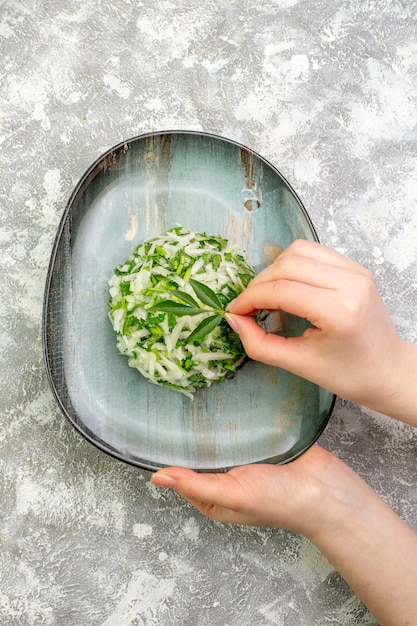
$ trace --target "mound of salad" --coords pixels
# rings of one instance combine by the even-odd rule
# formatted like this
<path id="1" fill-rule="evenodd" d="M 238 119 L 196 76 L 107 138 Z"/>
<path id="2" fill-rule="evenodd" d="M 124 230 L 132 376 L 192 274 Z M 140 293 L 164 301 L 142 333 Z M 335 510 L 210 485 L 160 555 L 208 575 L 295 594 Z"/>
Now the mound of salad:
<path id="1" fill-rule="evenodd" d="M 133 253 L 124 264 L 116 268 L 109 281 L 110 303 L 109 316 L 117 337 L 117 349 L 128 358 L 128 363 L 154 384 L 167 386 L 192 398 L 196 390 L 233 377 L 247 357 L 238 335 L 230 328 L 224 317 L 227 304 L 243 291 L 255 274 L 245 258 L 244 253 L 221 237 L 191 232 L 180 226 L 171 229 L 164 235 L 147 239 L 138 245 Z"/>

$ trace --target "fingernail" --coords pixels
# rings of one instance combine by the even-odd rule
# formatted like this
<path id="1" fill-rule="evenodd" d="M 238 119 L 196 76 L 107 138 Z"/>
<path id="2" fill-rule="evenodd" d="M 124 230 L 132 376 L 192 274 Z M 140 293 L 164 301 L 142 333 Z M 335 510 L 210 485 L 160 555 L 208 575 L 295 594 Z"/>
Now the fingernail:
<path id="1" fill-rule="evenodd" d="M 175 486 L 175 482 L 177 482 L 171 476 L 161 473 L 157 473 L 152 476 L 150 483 L 151 482 L 153 485 L 166 488 L 172 488 Z"/>
<path id="2" fill-rule="evenodd" d="M 227 322 L 235 332 L 239 334 L 240 330 L 239 324 L 237 320 L 237 316 L 234 315 L 229 313 L 225 313 L 225 318 Z"/>

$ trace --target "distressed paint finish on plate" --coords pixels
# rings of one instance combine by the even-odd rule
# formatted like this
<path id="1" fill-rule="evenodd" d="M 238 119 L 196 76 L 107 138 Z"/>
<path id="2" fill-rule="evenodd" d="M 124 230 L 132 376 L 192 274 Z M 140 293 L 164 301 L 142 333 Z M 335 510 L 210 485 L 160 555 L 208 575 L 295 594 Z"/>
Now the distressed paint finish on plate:
<path id="1" fill-rule="evenodd" d="M 296 238 L 317 239 L 311 223 L 299 199 L 278 171 L 257 154 L 239 144 L 213 135 L 180 131 L 155 133 L 136 137 L 113 148 L 92 165 L 73 192 L 61 222 L 51 257 L 44 303 L 44 352 L 49 379 L 56 398 L 66 416 L 85 437 L 100 448 L 122 460 L 151 469 L 176 464 L 200 470 L 219 470 L 254 462 L 280 463 L 295 458 L 315 441 L 326 425 L 334 402 L 333 394 L 287 372 L 250 361 L 237 374 L 234 379 L 197 392 L 193 401 L 171 390 L 150 384 L 117 352 L 115 335 L 108 318 L 108 280 L 115 267 L 124 262 L 139 242 L 179 224 L 193 231 L 223 236 L 247 251 L 248 259 L 258 272 Z M 281 332 L 292 334 L 303 332 L 304 321 L 290 316 L 280 316 Z"/>

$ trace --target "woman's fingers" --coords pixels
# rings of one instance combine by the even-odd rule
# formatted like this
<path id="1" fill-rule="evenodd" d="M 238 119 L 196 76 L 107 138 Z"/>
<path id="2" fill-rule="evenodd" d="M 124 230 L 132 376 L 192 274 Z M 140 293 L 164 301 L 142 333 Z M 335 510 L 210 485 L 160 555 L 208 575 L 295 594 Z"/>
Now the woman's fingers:
<path id="1" fill-rule="evenodd" d="M 400 358 L 403 353 L 402 343 L 383 303 L 369 270 L 333 252 L 313 246 L 313 258 L 307 259 L 301 256 L 284 255 L 255 279 L 249 285 L 227 308 L 227 321 L 238 333 L 248 355 L 253 359 L 288 370 L 341 396 L 380 410 L 387 402 L 392 406 L 392 397 L 397 397 L 394 383 L 396 371 L 403 371 Z M 280 337 L 257 325 L 252 316 L 260 310 L 269 311 L 282 311 L 308 320 L 312 327 L 308 328 L 298 337 Z M 320 261 L 324 253 L 334 261 L 327 266 Z"/>
<path id="2" fill-rule="evenodd" d="M 227 312 L 234 315 L 247 316 L 252 315 L 260 310 L 280 310 L 306 319 L 316 327 L 321 327 L 325 320 L 331 319 L 334 312 L 341 299 L 339 293 L 335 290 L 318 287 L 295 281 L 285 279 L 281 279 L 266 283 L 251 285 L 228 305 Z"/>
<path id="3" fill-rule="evenodd" d="M 315 285 L 331 287 L 336 283 L 331 277 L 338 276 L 339 271 L 355 273 L 366 271 L 363 267 L 340 253 L 325 247 L 318 243 L 302 240 L 298 240 L 292 244 L 270 265 L 265 268 L 249 283 L 254 285 L 282 278 L 297 280 Z"/>
<path id="4" fill-rule="evenodd" d="M 316 326 L 318 320 L 330 319 L 334 311 L 335 301 L 343 304 L 343 300 L 357 298 L 357 290 L 362 288 L 362 284 L 369 284 L 369 273 L 366 269 L 336 253 L 318 245 L 320 253 L 309 257 L 295 255 L 284 252 L 280 258 L 255 277 L 244 291 L 228 305 L 228 312 L 240 315 L 254 315 L 259 310 L 281 310 L 307 319 Z M 333 263 L 326 263 L 321 257 L 328 257 L 337 260 Z"/>

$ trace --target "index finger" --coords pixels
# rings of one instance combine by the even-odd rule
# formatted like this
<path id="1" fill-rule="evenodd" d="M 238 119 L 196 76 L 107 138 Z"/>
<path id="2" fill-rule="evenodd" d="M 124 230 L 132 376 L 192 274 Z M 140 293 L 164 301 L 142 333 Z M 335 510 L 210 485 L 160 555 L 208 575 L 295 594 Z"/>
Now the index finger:
<path id="1" fill-rule="evenodd" d="M 250 282 L 250 286 L 280 278 L 290 278 L 313 284 L 323 284 L 323 280 L 332 274 L 337 275 L 338 270 L 350 273 L 360 273 L 366 270 L 362 266 L 338 252 L 326 247 L 319 243 L 305 240 L 296 240 L 277 257 L 274 262 L 265 268 Z"/>
<path id="2" fill-rule="evenodd" d="M 322 288 L 295 281 L 281 279 L 270 282 L 257 284 L 249 287 L 230 303 L 227 309 L 229 313 L 246 316 L 252 315 L 262 309 L 271 311 L 280 310 L 306 319 L 316 327 L 321 327 L 329 312 L 337 309 L 337 295 L 335 290 L 327 288 Z"/>

